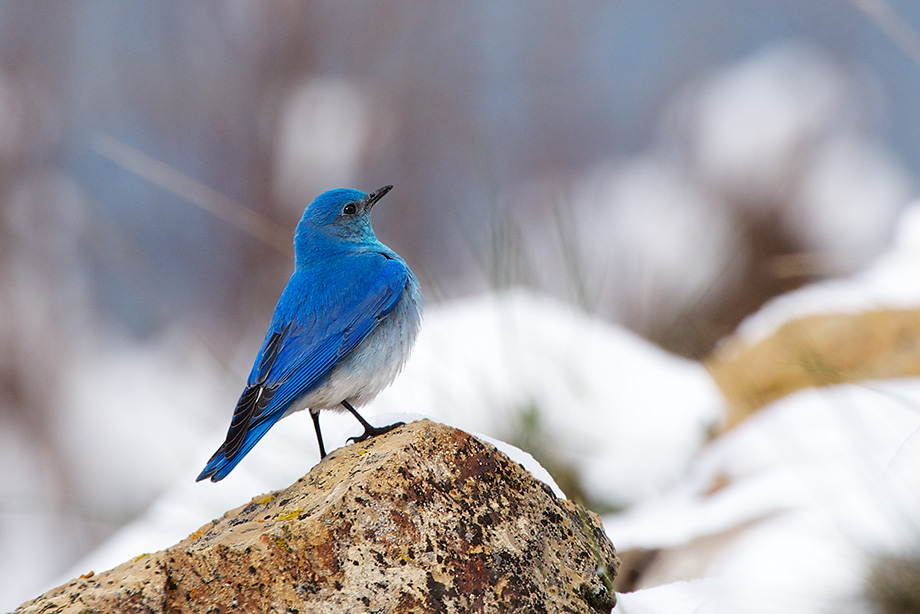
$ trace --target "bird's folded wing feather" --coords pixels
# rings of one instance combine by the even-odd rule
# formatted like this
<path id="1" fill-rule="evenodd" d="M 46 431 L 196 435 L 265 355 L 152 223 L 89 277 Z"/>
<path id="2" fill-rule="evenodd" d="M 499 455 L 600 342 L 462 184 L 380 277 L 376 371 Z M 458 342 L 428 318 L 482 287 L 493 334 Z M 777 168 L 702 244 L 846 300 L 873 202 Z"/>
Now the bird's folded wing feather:
<path id="1" fill-rule="evenodd" d="M 318 384 L 324 374 L 361 342 L 396 306 L 407 280 L 408 272 L 403 262 L 376 255 L 370 272 L 366 262 L 358 263 L 362 268 L 362 275 L 342 275 L 344 282 L 332 291 L 321 291 L 324 301 L 311 301 L 312 309 L 295 309 L 293 314 L 285 314 L 282 296 L 270 329 L 250 374 L 247 385 L 238 402 L 225 443 L 215 456 L 222 453 L 228 458 L 240 453 L 245 454 L 296 399 Z"/>

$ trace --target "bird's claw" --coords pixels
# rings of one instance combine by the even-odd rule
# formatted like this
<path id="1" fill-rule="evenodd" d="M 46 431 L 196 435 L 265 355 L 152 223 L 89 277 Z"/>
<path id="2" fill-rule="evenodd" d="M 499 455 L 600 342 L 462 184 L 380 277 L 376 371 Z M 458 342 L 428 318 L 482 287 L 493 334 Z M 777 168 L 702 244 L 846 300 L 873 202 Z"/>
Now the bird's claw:
<path id="1" fill-rule="evenodd" d="M 356 443 L 364 441 L 372 437 L 386 433 L 398 427 L 406 425 L 404 422 L 397 422 L 386 426 L 365 428 L 363 435 L 347 438 L 348 442 Z"/>

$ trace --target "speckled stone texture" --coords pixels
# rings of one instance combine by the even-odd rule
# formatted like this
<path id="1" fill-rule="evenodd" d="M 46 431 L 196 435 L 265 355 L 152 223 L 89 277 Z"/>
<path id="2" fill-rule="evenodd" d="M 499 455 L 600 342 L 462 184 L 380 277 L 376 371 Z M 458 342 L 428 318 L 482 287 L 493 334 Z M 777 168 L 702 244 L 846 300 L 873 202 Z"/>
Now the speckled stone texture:
<path id="1" fill-rule="evenodd" d="M 126 612 L 247 612 L 324 613 L 609 612 L 616 603 L 611 586 L 619 563 L 596 515 L 569 501 L 558 499 L 549 488 L 492 446 L 454 428 L 422 420 L 364 442 L 336 450 L 290 488 L 259 497 L 213 521 L 170 549 L 136 558 L 109 571 L 73 581 L 20 606 L 17 612 L 41 613 Z"/>

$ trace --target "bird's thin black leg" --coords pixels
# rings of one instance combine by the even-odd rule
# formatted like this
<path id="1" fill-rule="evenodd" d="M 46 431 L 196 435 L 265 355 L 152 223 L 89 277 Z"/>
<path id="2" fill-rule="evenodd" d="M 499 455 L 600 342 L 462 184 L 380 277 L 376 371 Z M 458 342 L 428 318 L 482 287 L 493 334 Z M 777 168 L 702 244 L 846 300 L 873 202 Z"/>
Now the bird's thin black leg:
<path id="1" fill-rule="evenodd" d="M 374 436 L 382 434 L 405 424 L 404 422 L 399 422 L 389 425 L 381 427 L 374 427 L 359 414 L 350 403 L 346 401 L 340 402 L 361 424 L 365 428 L 364 432 L 361 436 L 348 438 L 349 441 L 359 442 L 364 441 Z"/>
<path id="2" fill-rule="evenodd" d="M 310 408 L 309 412 L 313 421 L 318 442 L 320 451 L 321 459 L 325 457 L 326 453 L 321 433 L 319 419 L 319 411 L 315 411 Z"/>

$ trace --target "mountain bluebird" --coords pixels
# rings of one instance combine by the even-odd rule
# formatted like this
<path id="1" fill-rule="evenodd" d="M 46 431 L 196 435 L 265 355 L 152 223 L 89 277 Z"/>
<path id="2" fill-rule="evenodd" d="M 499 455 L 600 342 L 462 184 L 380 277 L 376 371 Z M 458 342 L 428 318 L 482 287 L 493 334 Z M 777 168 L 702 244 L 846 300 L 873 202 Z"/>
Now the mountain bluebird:
<path id="1" fill-rule="evenodd" d="M 359 442 L 403 424 L 373 427 L 354 408 L 368 402 L 392 382 L 405 363 L 418 332 L 421 318 L 422 298 L 417 279 L 402 258 L 376 238 L 369 219 L 373 207 L 393 186 L 386 186 L 369 194 L 345 188 L 322 193 L 307 207 L 294 233 L 295 269 L 279 299 L 266 336 L 235 409 L 226 439 L 196 479 L 222 480 L 281 417 L 308 407 L 316 430 L 321 458 L 326 455 L 319 423 L 320 409 L 349 410 L 365 429 L 362 435 L 353 439 Z"/>

